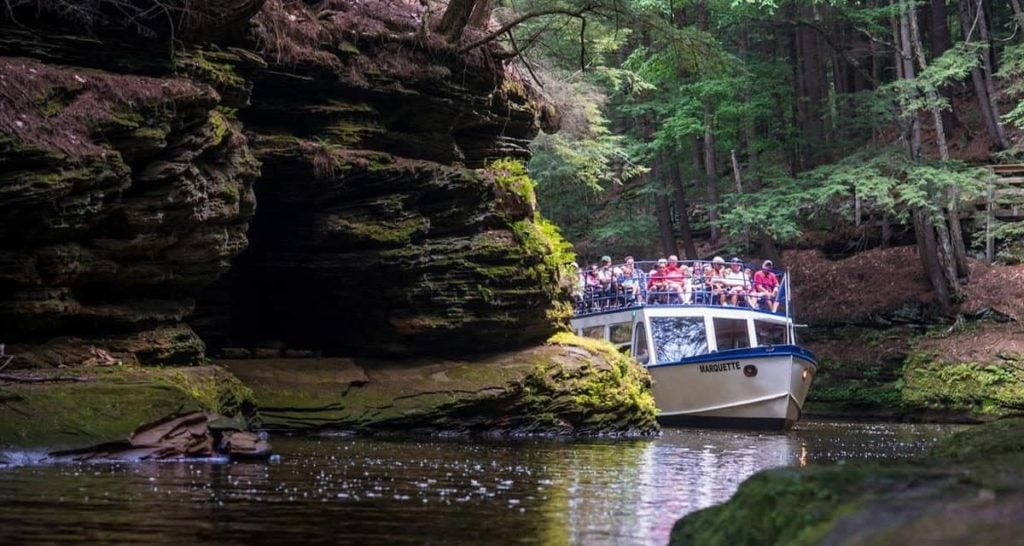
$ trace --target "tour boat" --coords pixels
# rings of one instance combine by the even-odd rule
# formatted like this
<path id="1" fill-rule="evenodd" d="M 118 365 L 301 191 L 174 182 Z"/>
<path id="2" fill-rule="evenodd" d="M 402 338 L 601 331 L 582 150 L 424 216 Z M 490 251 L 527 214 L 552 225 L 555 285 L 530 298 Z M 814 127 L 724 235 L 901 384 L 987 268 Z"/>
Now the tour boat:
<path id="1" fill-rule="evenodd" d="M 772 311 L 768 302 L 754 302 L 753 308 L 745 296 L 739 296 L 735 305 L 711 288 L 702 272 L 710 262 L 688 261 L 679 263 L 693 269 L 685 279 L 689 289 L 647 290 L 647 274 L 641 276 L 636 298 L 628 285 L 578 296 L 572 324 L 578 335 L 607 340 L 645 366 L 651 375 L 659 422 L 663 425 L 773 429 L 787 429 L 800 419 L 804 402 L 817 367 L 815 355 L 796 344 L 790 297 L 789 275 L 785 271 L 771 270 L 778 280 L 777 309 Z M 637 270 L 647 272 L 653 262 L 636 262 Z"/>

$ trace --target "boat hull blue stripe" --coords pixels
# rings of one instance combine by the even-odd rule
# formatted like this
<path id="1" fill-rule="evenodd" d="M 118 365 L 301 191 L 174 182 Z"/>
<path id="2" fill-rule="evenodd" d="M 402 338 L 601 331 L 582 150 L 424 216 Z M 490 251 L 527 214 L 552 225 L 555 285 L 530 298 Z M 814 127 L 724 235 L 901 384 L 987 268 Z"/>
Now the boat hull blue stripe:
<path id="1" fill-rule="evenodd" d="M 775 346 L 756 347 L 715 352 L 683 359 L 675 362 L 652 364 L 646 367 L 650 368 L 697 364 L 727 360 L 740 360 L 778 356 L 792 356 L 804 360 L 817 367 L 817 360 L 813 353 L 806 349 L 795 345 L 779 345 Z"/>

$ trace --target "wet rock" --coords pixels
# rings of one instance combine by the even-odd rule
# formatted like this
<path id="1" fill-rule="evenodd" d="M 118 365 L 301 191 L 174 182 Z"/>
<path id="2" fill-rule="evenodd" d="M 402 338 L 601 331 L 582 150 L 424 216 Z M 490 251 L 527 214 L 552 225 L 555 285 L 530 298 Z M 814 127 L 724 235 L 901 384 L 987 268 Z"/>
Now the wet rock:
<path id="1" fill-rule="evenodd" d="M 221 358 L 228 359 L 245 359 L 250 358 L 253 356 L 251 351 L 243 348 L 229 347 L 218 349 L 218 354 Z"/>
<path id="2" fill-rule="evenodd" d="M 728 502 L 684 517 L 674 525 L 670 543 L 674 545 L 863 544 L 998 544 L 1018 542 L 1024 527 L 1019 515 L 1024 507 L 1024 476 L 1018 471 L 1024 460 L 1024 419 L 1011 419 L 977 427 L 940 442 L 929 457 L 909 462 L 872 463 L 862 462 L 834 466 L 767 470 L 748 479 Z"/>
<path id="3" fill-rule="evenodd" d="M 195 413 L 214 413 L 233 418 L 246 425 L 256 422 L 257 416 L 251 392 L 223 369 L 211 366 L 179 368 L 171 367 L 145 368 L 124 365 L 87 368 L 41 369 L 5 373 L 0 381 L 0 447 L 25 449 L 44 448 L 59 450 L 123 441 L 146 424 L 160 422 L 165 416 Z"/>
<path id="4" fill-rule="evenodd" d="M 271 455 L 271 448 L 264 435 L 256 434 L 251 432 L 239 431 L 226 432 L 221 435 L 221 439 L 218 445 L 219 452 L 226 454 L 235 459 L 257 459 L 261 460 L 266 459 Z"/>
<path id="5" fill-rule="evenodd" d="M 143 426 L 133 432 L 127 441 L 113 442 L 76 450 L 52 452 L 49 457 L 58 460 L 88 461 L 93 460 L 141 460 L 207 457 L 226 455 L 234 458 L 255 459 L 266 459 L 271 453 L 270 447 L 265 438 L 251 432 L 225 427 L 226 420 L 217 414 L 194 412 L 188 414 L 169 417 Z M 217 422 L 217 428 L 210 425 Z"/>
<path id="6" fill-rule="evenodd" d="M 261 409 L 264 427 L 277 430 L 337 430 L 370 433 L 407 432 L 466 435 L 636 435 L 656 432 L 655 411 L 646 371 L 607 344 L 560 333 L 544 346 L 467 361 L 430 359 L 391 361 L 375 359 L 255 360 L 222 361 L 243 383 L 252 388 Z"/>
<path id="7" fill-rule="evenodd" d="M 0 162 L 6 166 L 0 176 L 0 249 L 0 328 L 9 342 L 71 336 L 115 354 L 120 360 L 175 364 L 199 361 L 204 347 L 183 321 L 191 311 L 195 294 L 227 269 L 228 260 L 245 247 L 248 218 L 254 209 L 251 185 L 258 170 L 238 125 L 217 111 L 218 96 L 209 88 L 183 79 L 133 76 L 46 64 L 32 59 L 0 57 L 4 83 L 0 91 L 0 130 Z"/>

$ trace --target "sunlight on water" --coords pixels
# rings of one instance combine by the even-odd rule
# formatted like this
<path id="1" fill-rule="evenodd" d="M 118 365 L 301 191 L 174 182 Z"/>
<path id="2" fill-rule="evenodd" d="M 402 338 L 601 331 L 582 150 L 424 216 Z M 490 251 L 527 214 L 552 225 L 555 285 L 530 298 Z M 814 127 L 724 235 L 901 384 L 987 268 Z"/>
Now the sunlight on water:
<path id="1" fill-rule="evenodd" d="M 475 443 L 437 440 L 382 440 L 345 437 L 275 437 L 272 444 L 281 457 L 274 464 L 232 464 L 216 461 L 0 466 L 0 544 L 118 542 L 215 544 L 348 543 L 470 544 L 519 542 L 545 544 L 664 544 L 676 518 L 727 499 L 744 479 L 761 469 L 856 459 L 897 458 L 918 455 L 955 428 L 933 425 L 806 423 L 787 434 L 669 429 L 658 439 L 615 442 L 516 441 Z M 33 457 L 7 458 L 11 462 L 29 462 Z"/>

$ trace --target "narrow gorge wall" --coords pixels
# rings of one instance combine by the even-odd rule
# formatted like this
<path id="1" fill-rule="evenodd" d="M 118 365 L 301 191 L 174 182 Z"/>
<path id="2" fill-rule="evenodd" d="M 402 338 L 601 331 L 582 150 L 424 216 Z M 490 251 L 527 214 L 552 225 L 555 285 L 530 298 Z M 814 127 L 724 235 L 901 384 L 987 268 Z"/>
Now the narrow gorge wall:
<path id="1" fill-rule="evenodd" d="M 512 158 L 523 158 L 545 112 L 522 82 L 508 73 L 497 55 L 481 49 L 462 55 L 436 37 L 419 34 L 419 4 L 402 1 L 319 2 L 315 9 L 302 2 L 231 0 L 189 3 L 201 7 L 181 28 L 164 28 L 154 20 L 125 20 L 96 0 L 91 29 L 24 4 L 0 35 L 0 324 L 3 340 L 21 354 L 20 365 L 54 365 L 113 359 L 186 363 L 225 347 L 284 347 L 336 354 L 455 355 L 519 347 L 546 339 L 567 315 L 566 294 L 559 285 L 557 255 L 565 244 L 536 213 L 531 183 Z"/>

